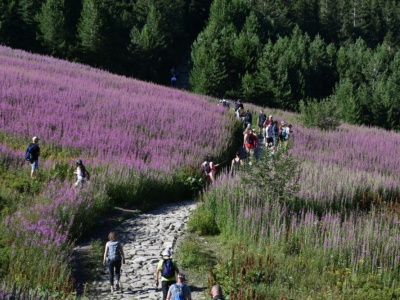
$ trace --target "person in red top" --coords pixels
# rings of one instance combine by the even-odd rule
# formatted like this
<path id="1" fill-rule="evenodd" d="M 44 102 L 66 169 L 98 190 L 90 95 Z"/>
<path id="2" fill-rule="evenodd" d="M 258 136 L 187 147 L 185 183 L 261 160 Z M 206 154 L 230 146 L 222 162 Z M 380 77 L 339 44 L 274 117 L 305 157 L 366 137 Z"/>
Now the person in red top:
<path id="1" fill-rule="evenodd" d="M 215 164 L 211 156 L 207 155 L 205 158 L 204 162 L 201 164 L 201 168 L 203 171 L 205 175 L 206 182 L 212 184 L 213 184 L 215 180 L 216 168 L 217 166 L 218 168 L 219 164 Z"/>
<path id="2" fill-rule="evenodd" d="M 257 147 L 258 143 L 258 139 L 256 135 L 254 134 L 252 129 L 250 129 L 248 133 L 244 135 L 244 141 L 243 143 L 246 150 L 247 156 L 248 157 L 253 156 L 254 154 L 254 152 Z"/>

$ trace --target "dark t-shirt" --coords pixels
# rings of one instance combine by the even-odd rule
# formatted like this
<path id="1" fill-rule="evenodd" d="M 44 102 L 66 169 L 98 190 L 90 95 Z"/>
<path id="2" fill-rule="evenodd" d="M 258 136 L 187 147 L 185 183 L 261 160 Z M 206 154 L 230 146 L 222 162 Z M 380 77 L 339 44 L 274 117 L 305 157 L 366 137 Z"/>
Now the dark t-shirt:
<path id="1" fill-rule="evenodd" d="M 267 118 L 266 114 L 262 113 L 263 114 L 259 114 L 258 119 L 258 123 L 260 127 L 263 126 L 263 125 Z"/>
<path id="2" fill-rule="evenodd" d="M 30 152 L 32 156 L 32 160 L 35 161 L 33 160 L 38 160 L 38 159 L 40 155 L 40 149 L 39 145 L 38 145 L 34 143 L 30 143 L 28 147 L 31 147 L 31 151 Z"/>

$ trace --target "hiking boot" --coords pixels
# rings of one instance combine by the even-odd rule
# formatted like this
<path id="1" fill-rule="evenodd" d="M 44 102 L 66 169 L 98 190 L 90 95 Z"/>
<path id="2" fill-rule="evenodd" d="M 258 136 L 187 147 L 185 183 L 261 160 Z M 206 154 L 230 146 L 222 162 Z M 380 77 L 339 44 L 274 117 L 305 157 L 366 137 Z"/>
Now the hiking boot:
<path id="1" fill-rule="evenodd" d="M 115 286 L 115 290 L 119 290 L 120 288 L 120 284 L 118 280 Z"/>

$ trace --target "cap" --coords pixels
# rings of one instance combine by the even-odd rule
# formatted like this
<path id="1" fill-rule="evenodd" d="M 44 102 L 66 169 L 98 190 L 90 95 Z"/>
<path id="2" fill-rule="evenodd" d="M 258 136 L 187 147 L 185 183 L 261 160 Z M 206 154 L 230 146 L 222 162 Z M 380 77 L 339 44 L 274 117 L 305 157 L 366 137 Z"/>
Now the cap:
<path id="1" fill-rule="evenodd" d="M 32 139 L 33 142 L 36 142 L 40 140 L 40 138 L 36 136 L 35 135 Z"/>
<path id="2" fill-rule="evenodd" d="M 162 252 L 162 256 L 166 256 L 170 257 L 172 255 L 170 250 L 168 249 L 167 249 Z"/>
<path id="3" fill-rule="evenodd" d="M 80 159 L 79 159 L 75 162 L 80 165 L 82 164 L 82 160 Z"/>
<path id="4" fill-rule="evenodd" d="M 186 278 L 185 274 L 181 273 L 179 273 L 177 277 L 183 279 L 181 280 L 186 280 Z"/>

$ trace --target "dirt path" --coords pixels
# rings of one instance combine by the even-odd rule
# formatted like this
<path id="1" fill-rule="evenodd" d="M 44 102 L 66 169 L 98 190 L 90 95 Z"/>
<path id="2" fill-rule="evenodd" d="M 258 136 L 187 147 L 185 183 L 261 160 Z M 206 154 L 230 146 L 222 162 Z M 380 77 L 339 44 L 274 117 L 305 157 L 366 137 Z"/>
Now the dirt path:
<path id="1" fill-rule="evenodd" d="M 91 283 L 89 299 L 162 299 L 161 285 L 156 289 L 154 275 L 162 250 L 166 248 L 170 248 L 176 250 L 182 237 L 185 233 L 186 223 L 191 212 L 195 207 L 194 202 L 189 201 L 172 204 L 168 204 L 150 212 L 133 217 L 125 221 L 118 226 L 110 229 L 116 231 L 120 241 L 124 243 L 124 249 L 126 256 L 126 264 L 122 266 L 122 274 L 121 279 L 122 287 L 122 291 L 111 293 L 108 278 L 108 272 L 101 276 L 100 280 Z M 192 299 L 206 299 L 201 287 L 193 286 L 189 283 L 192 290 Z"/>

